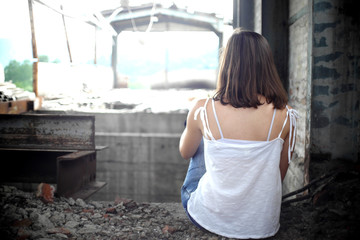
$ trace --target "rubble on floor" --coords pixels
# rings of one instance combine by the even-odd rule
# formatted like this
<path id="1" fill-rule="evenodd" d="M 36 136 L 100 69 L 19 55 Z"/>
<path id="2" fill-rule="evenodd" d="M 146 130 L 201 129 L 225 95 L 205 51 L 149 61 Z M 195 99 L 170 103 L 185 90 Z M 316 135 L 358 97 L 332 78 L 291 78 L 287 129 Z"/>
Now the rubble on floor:
<path id="1" fill-rule="evenodd" d="M 64 198 L 55 196 L 53 202 L 44 201 L 36 196 L 36 192 L 24 192 L 12 186 L 0 185 L 0 234 L 3 239 L 129 239 L 210 239 L 214 240 L 227 239 L 208 232 L 203 232 L 192 225 L 185 215 L 180 203 L 139 203 L 129 199 L 117 199 L 112 202 L 85 201 L 81 199 Z M 359 171 L 346 171 L 338 174 L 312 198 L 304 201 L 283 205 L 281 216 L 281 227 L 279 231 L 271 240 L 340 239 L 353 239 L 360 235 L 360 180 Z"/>

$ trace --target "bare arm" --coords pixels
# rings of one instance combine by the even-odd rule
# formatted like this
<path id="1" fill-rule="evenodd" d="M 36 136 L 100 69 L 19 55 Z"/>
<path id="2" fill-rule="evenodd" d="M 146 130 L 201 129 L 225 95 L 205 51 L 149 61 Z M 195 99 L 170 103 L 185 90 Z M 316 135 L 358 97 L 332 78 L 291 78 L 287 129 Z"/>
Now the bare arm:
<path id="1" fill-rule="evenodd" d="M 280 167 L 281 177 L 282 181 L 283 181 L 287 172 L 289 164 L 289 160 L 290 161 L 293 154 L 293 152 L 290 153 L 290 159 L 288 159 L 289 143 L 289 130 L 290 126 L 289 121 L 286 125 L 286 128 L 288 132 L 284 140 L 283 148 L 281 154 L 280 163 Z M 293 128 L 292 131 L 292 136 L 291 143 L 294 137 L 296 143 L 296 138 L 295 133 Z"/>
<path id="2" fill-rule="evenodd" d="M 288 157 L 289 139 L 289 135 L 288 133 L 284 141 L 283 148 L 281 154 L 280 162 L 280 166 L 281 180 L 283 181 L 287 172 L 289 164 L 288 161 Z"/>
<path id="3" fill-rule="evenodd" d="M 185 128 L 181 136 L 179 146 L 179 150 L 181 155 L 184 159 L 188 159 L 192 157 L 196 152 L 201 142 L 202 134 L 200 126 L 201 126 L 201 122 L 199 118 L 196 120 L 194 120 L 195 111 L 200 107 L 202 107 L 205 101 L 199 100 L 189 112 L 187 118 L 187 123 Z"/>

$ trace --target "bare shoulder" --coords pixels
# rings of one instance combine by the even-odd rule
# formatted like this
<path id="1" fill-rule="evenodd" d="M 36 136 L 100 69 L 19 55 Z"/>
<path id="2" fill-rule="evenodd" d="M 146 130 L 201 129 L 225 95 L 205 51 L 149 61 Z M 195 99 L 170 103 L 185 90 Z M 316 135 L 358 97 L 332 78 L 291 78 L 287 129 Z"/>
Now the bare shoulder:
<path id="1" fill-rule="evenodd" d="M 187 121 L 189 122 L 193 121 L 196 117 L 195 118 L 196 112 L 200 107 L 203 107 L 206 101 L 206 99 L 196 99 L 194 100 L 193 100 L 189 109 L 188 115 L 187 117 Z"/>
<path id="2" fill-rule="evenodd" d="M 195 110 L 199 108 L 199 107 L 203 107 L 205 105 L 207 98 L 203 98 L 201 99 L 193 100 L 193 104 L 192 105 L 191 110 Z"/>
<path id="3" fill-rule="evenodd" d="M 196 104 L 198 104 L 200 106 L 204 106 L 204 105 L 208 98 L 203 98 L 196 100 Z"/>

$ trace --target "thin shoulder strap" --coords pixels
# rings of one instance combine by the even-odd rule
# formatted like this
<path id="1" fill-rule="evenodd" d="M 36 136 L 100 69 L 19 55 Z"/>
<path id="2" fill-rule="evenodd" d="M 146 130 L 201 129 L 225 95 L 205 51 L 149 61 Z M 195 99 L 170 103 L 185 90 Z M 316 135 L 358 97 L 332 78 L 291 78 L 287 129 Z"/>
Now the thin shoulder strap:
<path id="1" fill-rule="evenodd" d="M 200 118 L 202 122 L 204 130 L 204 137 L 209 138 L 207 139 L 215 140 L 210 130 L 209 125 L 207 113 L 206 108 L 207 104 L 209 100 L 209 98 L 207 98 L 203 107 L 199 107 L 195 112 L 194 115 L 194 119 L 197 120 L 197 116 L 200 115 Z"/>
<path id="2" fill-rule="evenodd" d="M 223 134 L 219 123 L 215 108 L 215 103 L 213 102 L 215 102 L 213 98 L 212 101 L 212 105 L 215 119 L 217 123 L 218 128 L 221 136 L 221 139 L 223 139 Z"/>
<path id="3" fill-rule="evenodd" d="M 290 164 L 291 158 L 291 152 L 293 152 L 295 145 L 295 138 L 297 126 L 296 127 L 296 122 L 299 117 L 299 115 L 297 111 L 293 109 L 289 109 L 287 105 L 286 107 L 287 111 L 286 118 L 283 125 L 282 129 L 278 137 L 280 137 L 286 124 L 288 119 L 290 119 L 289 139 L 288 157 L 288 161 Z"/>
<path id="4" fill-rule="evenodd" d="M 268 134 L 267 141 L 271 140 L 270 139 L 270 136 L 271 134 L 274 121 L 276 113 L 276 108 L 274 108 L 273 116 L 272 119 L 270 127 Z"/>

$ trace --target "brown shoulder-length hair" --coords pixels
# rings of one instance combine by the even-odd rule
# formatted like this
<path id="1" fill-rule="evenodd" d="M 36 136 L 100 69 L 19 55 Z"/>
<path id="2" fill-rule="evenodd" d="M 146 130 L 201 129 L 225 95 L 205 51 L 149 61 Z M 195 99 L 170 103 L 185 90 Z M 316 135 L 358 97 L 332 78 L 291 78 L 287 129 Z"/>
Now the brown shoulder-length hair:
<path id="1" fill-rule="evenodd" d="M 286 92 L 280 80 L 273 58 L 272 52 L 266 39 L 261 35 L 257 33 L 237 28 L 229 39 L 225 49 L 222 53 L 217 84 L 217 88 L 214 97 L 215 100 L 219 100 L 224 105 L 229 104 L 235 108 L 248 107 L 256 107 L 262 104 L 259 100 L 259 95 L 263 95 L 266 99 L 267 103 L 273 103 L 274 107 L 278 109 L 283 109 L 286 105 L 288 100 Z"/>

